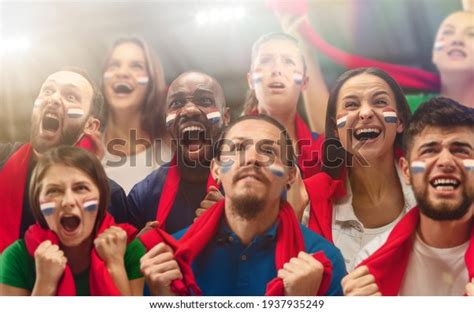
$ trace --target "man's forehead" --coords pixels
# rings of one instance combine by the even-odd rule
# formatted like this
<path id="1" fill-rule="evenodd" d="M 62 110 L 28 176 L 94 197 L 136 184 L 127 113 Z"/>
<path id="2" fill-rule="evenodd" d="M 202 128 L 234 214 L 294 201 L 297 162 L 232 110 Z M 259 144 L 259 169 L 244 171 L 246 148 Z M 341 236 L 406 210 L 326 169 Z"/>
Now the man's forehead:
<path id="1" fill-rule="evenodd" d="M 414 142 L 416 146 L 420 146 L 427 143 L 431 142 L 435 142 L 439 144 L 448 144 L 455 142 L 462 142 L 469 143 L 474 146 L 474 131 L 472 128 L 464 127 L 426 127 L 420 134 L 415 137 Z"/>
<path id="2" fill-rule="evenodd" d="M 281 132 L 279 128 L 272 124 L 266 121 L 262 120 L 252 119 L 247 119 L 249 120 L 244 120 L 236 124 L 230 128 L 226 136 L 228 139 L 239 138 L 245 138 L 254 139 L 256 138 L 264 140 L 271 140 L 277 142 L 280 138 Z"/>
<path id="3" fill-rule="evenodd" d="M 75 86 L 81 88 L 88 87 L 92 89 L 92 87 L 87 79 L 81 75 L 77 73 L 68 71 L 59 71 L 61 72 L 56 72 L 47 77 L 44 83 L 43 84 L 49 83 L 53 83 L 61 85 L 70 85 Z"/>
<path id="4" fill-rule="evenodd" d="M 170 88 L 170 92 L 174 93 L 179 92 L 193 92 L 198 89 L 206 90 L 215 93 L 217 92 L 217 85 L 215 81 L 211 78 L 207 76 L 202 74 L 193 73 L 182 76 L 178 78 L 171 84 Z"/>

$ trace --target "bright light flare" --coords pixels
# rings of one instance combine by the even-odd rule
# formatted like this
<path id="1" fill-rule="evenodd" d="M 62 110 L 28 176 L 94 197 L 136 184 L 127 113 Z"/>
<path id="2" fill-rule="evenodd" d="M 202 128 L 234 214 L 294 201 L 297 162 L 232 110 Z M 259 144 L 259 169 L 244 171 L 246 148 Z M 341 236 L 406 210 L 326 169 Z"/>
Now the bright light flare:
<path id="1" fill-rule="evenodd" d="M 219 25 L 224 23 L 235 22 L 241 20 L 245 17 L 245 9 L 242 7 L 227 7 L 223 8 L 214 8 L 210 9 L 202 10 L 197 13 L 195 17 L 196 23 L 201 26 L 206 25 Z"/>

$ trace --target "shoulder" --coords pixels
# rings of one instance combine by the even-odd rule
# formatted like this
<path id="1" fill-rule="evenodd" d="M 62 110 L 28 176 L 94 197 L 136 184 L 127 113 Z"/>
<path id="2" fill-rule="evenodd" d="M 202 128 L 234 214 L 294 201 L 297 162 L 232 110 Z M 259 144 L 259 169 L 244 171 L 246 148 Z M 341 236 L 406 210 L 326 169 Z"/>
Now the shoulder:
<path id="1" fill-rule="evenodd" d="M 322 236 L 312 231 L 304 225 L 300 224 L 300 227 L 302 232 L 306 250 L 309 253 L 313 253 L 319 251 L 323 251 L 326 255 L 331 261 L 336 260 L 342 259 L 342 256 L 338 248 L 336 247 Z"/>
<path id="2" fill-rule="evenodd" d="M 167 163 L 155 170 L 147 176 L 141 181 L 136 184 L 132 189 L 128 195 L 132 197 L 142 193 L 147 193 L 151 190 L 161 189 L 168 173 L 170 164 Z"/>

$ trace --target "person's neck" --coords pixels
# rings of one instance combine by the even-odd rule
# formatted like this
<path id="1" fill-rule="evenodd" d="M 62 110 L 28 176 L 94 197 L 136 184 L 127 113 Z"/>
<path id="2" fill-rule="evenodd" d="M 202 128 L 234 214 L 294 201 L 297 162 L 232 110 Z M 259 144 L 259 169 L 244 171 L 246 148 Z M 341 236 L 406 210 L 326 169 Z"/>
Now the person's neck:
<path id="1" fill-rule="evenodd" d="M 181 159 L 183 157 L 178 157 L 177 163 L 180 173 L 181 179 L 189 183 L 201 183 L 206 182 L 208 178 L 210 173 L 210 169 L 209 165 L 196 161 L 191 165 L 185 163 L 185 160 Z"/>
<path id="2" fill-rule="evenodd" d="M 469 71 L 464 73 L 454 72 L 448 73 L 441 73 L 441 95 L 455 100 L 460 103 L 468 107 L 474 108 L 474 88 L 472 87 L 474 82 L 474 71 Z"/>
<path id="3" fill-rule="evenodd" d="M 428 245 L 435 248 L 450 248 L 458 246 L 466 242 L 470 239 L 470 235 L 473 224 L 472 214 L 467 213 L 465 217 L 459 220 L 449 221 L 437 221 L 427 217 L 422 213 L 420 213 L 420 222 L 418 228 L 418 233 L 423 241 Z"/>
<path id="4" fill-rule="evenodd" d="M 283 125 L 286 129 L 289 135 L 292 140 L 294 146 L 296 146 L 297 139 L 296 132 L 295 117 L 297 113 L 296 108 L 283 111 L 279 110 L 272 110 L 271 107 L 265 107 L 265 108 L 258 106 L 258 113 L 267 115 L 275 119 Z"/>
<path id="5" fill-rule="evenodd" d="M 110 151 L 108 144 L 112 142 L 117 142 L 117 138 L 121 144 L 114 144 L 113 149 L 124 153 L 128 155 L 136 154 L 144 150 L 153 143 L 149 133 L 143 130 L 141 123 L 142 121 L 139 112 L 130 112 L 129 115 L 121 113 L 119 114 L 111 112 L 108 120 L 107 127 L 105 131 L 105 143 L 108 150 Z M 132 144 L 135 146 L 131 146 L 132 141 L 138 142 L 141 144 Z M 133 130 L 135 134 L 131 134 Z"/>
<path id="6" fill-rule="evenodd" d="M 90 255 L 93 245 L 93 239 L 91 235 L 90 237 L 77 246 L 72 247 L 62 246 L 61 247 L 67 259 L 67 262 L 73 274 L 81 273 L 87 269 L 90 265 Z"/>
<path id="7" fill-rule="evenodd" d="M 352 202 L 355 214 L 364 225 L 365 227 L 372 228 L 382 226 L 389 223 L 397 218 L 400 214 L 403 208 L 404 201 L 403 192 L 401 188 L 400 182 L 394 162 L 393 152 L 389 152 L 383 157 L 370 160 L 365 166 L 361 164 L 355 159 L 353 163 L 354 165 L 349 172 L 349 179 L 353 196 Z M 390 205 L 386 205 L 389 198 Z"/>
<path id="8" fill-rule="evenodd" d="M 248 246 L 258 235 L 262 235 L 264 233 L 276 222 L 279 211 L 280 200 L 273 201 L 269 201 L 263 204 L 264 206 L 260 213 L 251 220 L 243 218 L 236 213 L 236 210 L 234 205 L 228 197 L 225 198 L 225 219 L 231 231 L 235 233 L 243 245 Z"/>

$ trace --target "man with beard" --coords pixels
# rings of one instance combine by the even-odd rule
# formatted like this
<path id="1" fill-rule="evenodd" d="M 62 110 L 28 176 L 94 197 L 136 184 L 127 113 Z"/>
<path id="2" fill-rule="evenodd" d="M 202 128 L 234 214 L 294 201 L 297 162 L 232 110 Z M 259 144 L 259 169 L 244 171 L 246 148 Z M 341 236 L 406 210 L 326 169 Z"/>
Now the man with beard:
<path id="1" fill-rule="evenodd" d="M 299 224 L 291 206 L 283 199 L 285 192 L 295 180 L 296 170 L 296 160 L 290 137 L 284 127 L 273 118 L 265 115 L 248 115 L 240 118 L 225 130 L 216 149 L 216 156 L 211 165 L 211 174 L 222 182 L 225 198 L 208 209 L 189 228 L 173 235 L 180 241 L 168 238 L 157 229 L 148 231 L 140 238 L 149 251 L 141 260 L 141 269 L 145 276 L 151 293 L 155 295 L 175 294 L 232 295 L 332 295 L 341 294 L 340 280 L 345 273 L 344 262 L 339 250 L 320 236 Z M 180 283 L 184 283 L 186 288 L 180 287 Z M 161 236 L 164 242 L 158 243 Z"/>
<path id="2" fill-rule="evenodd" d="M 191 224 L 196 216 L 196 209 L 200 207 L 200 203 L 206 198 L 222 198 L 209 174 L 209 165 L 213 155 L 213 143 L 218 137 L 224 124 L 228 123 L 229 115 L 225 105 L 225 100 L 222 88 L 214 78 L 200 72 L 186 72 L 177 77 L 169 87 L 166 102 L 167 108 L 166 126 L 173 140 L 173 149 L 176 151 L 172 161 L 153 172 L 142 181 L 135 185 L 128 196 L 130 223 L 140 229 L 146 226 L 154 227 L 158 225 L 169 233 L 173 233 Z"/>
<path id="3" fill-rule="evenodd" d="M 101 127 L 101 118 L 103 103 L 103 98 L 100 92 L 84 72 L 75 69 L 55 72 L 46 79 L 41 88 L 39 94 L 34 103 L 31 121 L 31 138 L 29 144 L 3 144 L 0 148 L 0 186 L 3 190 L 0 194 L 0 210 L 2 217 L 0 221 L 0 253 L 11 243 L 17 239 L 23 237 L 27 228 L 35 222 L 29 204 L 28 195 L 30 176 L 38 158 L 49 149 L 62 145 L 75 145 L 89 150 L 98 153 L 99 149 L 95 141 Z M 110 180 L 111 196 L 111 204 L 109 210 L 119 223 L 124 221 L 126 200 L 122 189 L 114 182 Z"/>
<path id="4" fill-rule="evenodd" d="M 403 218 L 393 230 L 384 245 L 363 262 L 342 281 L 345 295 L 461 295 L 465 292 L 470 295 L 474 295 L 474 226 L 473 222 L 474 204 L 474 110 L 464 106 L 450 99 L 440 97 L 432 99 L 421 106 L 415 113 L 404 135 L 405 158 L 401 160 L 405 181 L 412 185 L 418 205 Z"/>

